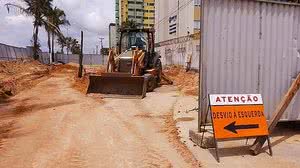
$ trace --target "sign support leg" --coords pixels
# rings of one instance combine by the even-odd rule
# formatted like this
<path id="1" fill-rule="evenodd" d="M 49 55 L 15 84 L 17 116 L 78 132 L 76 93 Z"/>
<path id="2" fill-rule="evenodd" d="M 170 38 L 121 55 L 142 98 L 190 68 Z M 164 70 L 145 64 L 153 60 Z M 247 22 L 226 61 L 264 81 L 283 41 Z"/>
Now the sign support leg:
<path id="1" fill-rule="evenodd" d="M 204 147 L 203 146 L 203 142 L 206 126 L 207 120 L 209 111 L 209 107 L 208 106 L 205 116 L 205 121 L 203 126 L 203 124 L 201 121 L 202 124 L 200 126 L 200 131 L 202 131 L 201 143 L 200 145 L 203 149 Z M 202 127 L 204 127 L 203 130 L 202 129 Z"/>
<path id="2" fill-rule="evenodd" d="M 218 148 L 218 142 L 215 136 L 215 132 L 214 127 L 213 118 L 212 117 L 214 116 L 211 116 L 212 126 L 214 138 L 215 147 L 216 153 L 217 162 L 220 163 L 219 153 Z"/>
<path id="3" fill-rule="evenodd" d="M 215 142 L 215 148 L 216 152 L 217 162 L 220 163 L 219 153 L 218 148 L 218 142 L 215 138 L 214 136 L 214 142 L 215 140 L 214 144 Z"/>
<path id="4" fill-rule="evenodd" d="M 267 136 L 267 139 L 269 150 L 270 155 L 273 156 L 272 146 L 271 145 L 270 138 L 271 137 Z"/>

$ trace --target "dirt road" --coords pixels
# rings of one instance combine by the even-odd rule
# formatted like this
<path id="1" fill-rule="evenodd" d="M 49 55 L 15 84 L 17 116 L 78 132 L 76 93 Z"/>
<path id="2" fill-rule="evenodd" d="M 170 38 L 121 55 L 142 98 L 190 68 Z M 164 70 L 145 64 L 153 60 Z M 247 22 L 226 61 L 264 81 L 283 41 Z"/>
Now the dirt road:
<path id="1" fill-rule="evenodd" d="M 114 99 L 108 99 L 100 100 L 93 97 L 89 97 L 77 91 L 71 87 L 72 85 L 68 78 L 62 74 L 57 74 L 52 77 L 42 82 L 32 89 L 22 92 L 5 103 L 0 104 L 0 167 L 73 167 L 191 167 L 199 166 L 194 158 L 177 139 L 176 134 L 176 129 L 170 118 L 172 118 L 172 109 L 176 101 L 178 94 L 174 88 L 169 86 L 165 86 L 152 93 L 147 94 L 147 98 L 140 100 Z"/>

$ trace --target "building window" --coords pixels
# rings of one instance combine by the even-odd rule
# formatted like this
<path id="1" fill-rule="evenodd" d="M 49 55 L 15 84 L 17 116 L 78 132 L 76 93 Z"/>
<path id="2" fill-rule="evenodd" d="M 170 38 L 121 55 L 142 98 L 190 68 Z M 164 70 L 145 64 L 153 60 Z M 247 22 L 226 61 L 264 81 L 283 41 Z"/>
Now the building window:
<path id="1" fill-rule="evenodd" d="M 155 4 L 153 3 L 146 3 L 145 1 L 144 6 L 155 6 Z"/>
<path id="2" fill-rule="evenodd" d="M 201 4 L 201 0 L 194 0 L 194 5 L 196 6 L 200 6 Z"/>
<path id="3" fill-rule="evenodd" d="M 196 20 L 194 22 L 194 29 L 200 29 L 201 27 L 201 22 Z"/>
<path id="4" fill-rule="evenodd" d="M 155 10 L 145 10 L 145 12 L 151 13 L 155 13 Z"/>
<path id="5" fill-rule="evenodd" d="M 146 20 L 150 19 L 148 20 L 154 20 L 156 18 L 152 17 L 144 17 L 145 21 Z"/>

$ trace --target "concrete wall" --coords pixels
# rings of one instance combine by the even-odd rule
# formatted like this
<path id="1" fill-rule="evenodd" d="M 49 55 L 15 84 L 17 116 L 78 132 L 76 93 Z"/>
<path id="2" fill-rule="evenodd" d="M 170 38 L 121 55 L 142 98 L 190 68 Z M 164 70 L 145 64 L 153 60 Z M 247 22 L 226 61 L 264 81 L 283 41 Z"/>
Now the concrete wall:
<path id="1" fill-rule="evenodd" d="M 163 43 L 159 43 L 155 50 L 161 55 L 162 63 L 164 65 L 179 65 L 186 66 L 187 64 L 187 59 L 190 54 L 192 56 L 191 61 L 191 68 L 195 70 L 199 70 L 199 58 L 200 40 L 194 39 L 191 37 L 183 37 L 181 38 L 174 39 Z"/>

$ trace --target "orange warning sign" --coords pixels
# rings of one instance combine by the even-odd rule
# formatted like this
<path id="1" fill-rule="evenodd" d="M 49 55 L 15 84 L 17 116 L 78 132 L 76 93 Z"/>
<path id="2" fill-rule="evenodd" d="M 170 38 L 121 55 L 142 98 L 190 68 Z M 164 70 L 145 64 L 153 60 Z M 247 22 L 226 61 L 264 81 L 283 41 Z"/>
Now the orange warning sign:
<path id="1" fill-rule="evenodd" d="M 211 112 L 214 130 L 216 140 L 217 139 L 222 139 L 244 137 L 261 136 L 265 136 L 269 134 L 266 119 L 264 113 L 264 109 L 263 102 L 261 96 L 256 94 L 244 95 L 210 95 L 210 102 Z"/>

